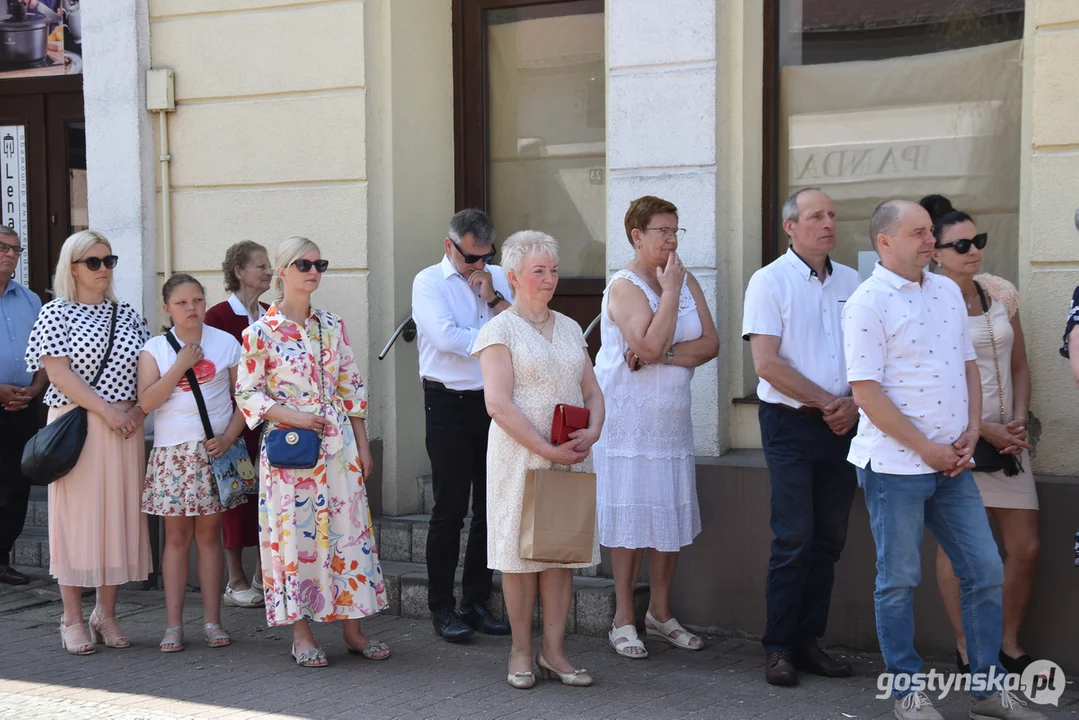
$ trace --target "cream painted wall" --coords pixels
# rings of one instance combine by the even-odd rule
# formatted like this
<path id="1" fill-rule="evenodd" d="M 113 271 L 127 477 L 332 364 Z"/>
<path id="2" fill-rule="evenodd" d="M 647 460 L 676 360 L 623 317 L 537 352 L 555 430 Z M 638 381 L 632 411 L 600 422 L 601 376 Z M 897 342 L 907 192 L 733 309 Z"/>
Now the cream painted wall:
<path id="1" fill-rule="evenodd" d="M 1079 64 L 1079 4 L 1070 0 L 1028 0 L 1026 8 L 1023 127 L 1023 155 L 1021 169 L 1020 275 L 1021 307 L 1034 386 L 1032 409 L 1041 420 L 1043 431 L 1034 465 L 1039 474 L 1074 475 L 1079 471 L 1079 450 L 1074 441 L 1075 405 L 1078 399 L 1068 362 L 1057 354 L 1071 293 L 1079 283 L 1079 235 L 1074 224 L 1075 209 L 1079 204 L 1079 132 L 1079 95 L 1075 91 L 1075 69 Z"/>
<path id="2" fill-rule="evenodd" d="M 173 268 L 202 278 L 212 303 L 225 298 L 220 269 L 226 247 L 241 239 L 254 239 L 272 250 L 290 235 L 303 235 L 318 243 L 331 265 L 314 302 L 343 316 L 365 376 L 369 370 L 369 272 L 367 230 L 366 100 L 365 96 L 364 3 L 360 0 L 334 2 L 294 0 L 149 0 L 151 65 L 176 71 L 176 111 L 169 116 L 172 195 Z M 379 436 L 379 417 L 375 412 L 370 423 L 372 436 Z M 159 256 L 162 251 L 159 214 Z"/>

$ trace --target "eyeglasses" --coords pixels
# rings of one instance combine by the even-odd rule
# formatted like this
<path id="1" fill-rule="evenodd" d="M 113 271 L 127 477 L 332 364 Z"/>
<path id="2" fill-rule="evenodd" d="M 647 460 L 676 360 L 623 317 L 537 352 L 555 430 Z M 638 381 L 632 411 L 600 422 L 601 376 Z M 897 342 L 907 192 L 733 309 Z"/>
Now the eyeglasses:
<path id="1" fill-rule="evenodd" d="M 663 239 L 666 240 L 675 237 L 679 240 L 683 238 L 686 232 L 686 228 L 655 227 L 653 228 L 644 228 L 645 231 L 658 231 Z"/>
<path id="2" fill-rule="evenodd" d="M 0 243 L 0 255 L 10 252 L 17 256 L 18 256 L 23 252 L 23 248 L 19 245 L 12 245 L 5 243 Z"/>
<path id="3" fill-rule="evenodd" d="M 948 243 L 935 245 L 935 249 L 940 249 L 953 248 L 959 254 L 967 254 L 972 245 L 980 250 L 985 248 L 987 241 L 987 233 L 981 233 L 969 239 L 960 239 Z"/>
<path id="4" fill-rule="evenodd" d="M 492 261 L 496 255 L 496 247 L 492 244 L 492 250 L 488 253 L 481 255 L 476 255 L 465 253 L 451 238 L 451 243 L 457 250 L 460 253 L 466 264 L 473 264 L 482 260 L 484 263 L 488 263 Z"/>
<path id="5" fill-rule="evenodd" d="M 328 261 L 324 259 L 313 261 L 305 259 L 299 259 L 292 263 L 300 272 L 305 273 L 310 272 L 313 267 L 320 274 L 325 272 L 328 268 Z"/>
<path id="6" fill-rule="evenodd" d="M 109 255 L 102 258 L 96 257 L 89 257 L 74 261 L 72 263 L 78 263 L 85 264 L 90 271 L 99 271 L 103 264 L 106 269 L 112 270 L 116 267 L 118 260 L 118 256 L 114 255 Z"/>

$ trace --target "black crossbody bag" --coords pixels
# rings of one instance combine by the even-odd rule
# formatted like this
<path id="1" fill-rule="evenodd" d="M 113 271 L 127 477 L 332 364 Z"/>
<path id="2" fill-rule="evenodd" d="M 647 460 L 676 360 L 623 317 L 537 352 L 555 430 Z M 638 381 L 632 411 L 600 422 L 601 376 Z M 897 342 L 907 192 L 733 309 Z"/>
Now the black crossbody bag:
<path id="1" fill-rule="evenodd" d="M 34 485 L 48 485 L 69 473 L 77 463 L 87 435 L 88 412 L 84 407 L 78 406 L 46 426 L 34 435 L 25 445 L 21 460 L 21 470 L 23 475 L 31 479 Z M 108 342 L 102 361 L 93 379 L 89 384 L 95 391 L 111 355 L 115 339 L 118 305 L 115 301 L 112 305 Z"/>

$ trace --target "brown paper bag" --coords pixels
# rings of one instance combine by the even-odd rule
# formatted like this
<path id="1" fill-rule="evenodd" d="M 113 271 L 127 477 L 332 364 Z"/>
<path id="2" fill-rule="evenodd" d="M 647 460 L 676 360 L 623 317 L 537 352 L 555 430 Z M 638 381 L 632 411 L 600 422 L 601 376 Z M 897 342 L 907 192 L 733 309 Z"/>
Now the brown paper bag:
<path id="1" fill-rule="evenodd" d="M 543 470 L 529 470 L 526 475 L 522 513 L 519 552 L 520 559 L 551 563 L 587 563 L 592 562 L 596 516 L 596 474 Z"/>

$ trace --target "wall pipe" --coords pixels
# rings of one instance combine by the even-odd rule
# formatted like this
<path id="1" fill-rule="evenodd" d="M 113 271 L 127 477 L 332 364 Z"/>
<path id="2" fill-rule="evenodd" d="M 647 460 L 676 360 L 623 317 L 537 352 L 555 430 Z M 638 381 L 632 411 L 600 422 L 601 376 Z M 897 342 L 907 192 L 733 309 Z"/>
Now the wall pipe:
<path id="1" fill-rule="evenodd" d="M 161 182 L 162 237 L 163 249 L 162 267 L 165 281 L 172 276 L 171 202 L 170 195 L 170 160 L 168 134 L 167 111 L 157 110 L 159 122 L 159 134 L 160 152 L 159 159 Z"/>

